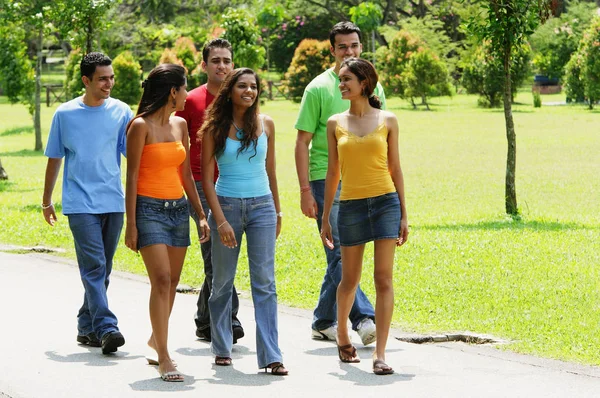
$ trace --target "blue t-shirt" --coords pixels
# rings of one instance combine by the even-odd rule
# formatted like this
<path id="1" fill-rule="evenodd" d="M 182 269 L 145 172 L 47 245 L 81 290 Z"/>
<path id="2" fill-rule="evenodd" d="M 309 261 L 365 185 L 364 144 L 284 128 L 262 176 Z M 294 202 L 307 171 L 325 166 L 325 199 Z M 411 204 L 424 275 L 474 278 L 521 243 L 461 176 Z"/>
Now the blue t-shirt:
<path id="1" fill-rule="evenodd" d="M 227 138 L 223 152 L 217 158 L 217 162 L 219 170 L 219 176 L 216 183 L 216 191 L 217 195 L 226 197 L 243 198 L 260 197 L 271 193 L 268 177 L 266 170 L 266 158 L 268 145 L 267 134 L 263 131 L 257 140 L 256 153 L 253 145 L 239 153 L 238 152 L 242 142 Z"/>
<path id="2" fill-rule="evenodd" d="M 53 118 L 45 153 L 48 158 L 65 158 L 63 179 L 62 208 L 65 215 L 78 213 L 99 214 L 125 211 L 124 196 L 121 180 L 121 154 L 126 155 L 126 126 L 133 117 L 133 113 L 128 105 L 116 99 L 108 98 L 100 106 L 91 107 L 84 104 L 81 96 L 59 106 Z"/>

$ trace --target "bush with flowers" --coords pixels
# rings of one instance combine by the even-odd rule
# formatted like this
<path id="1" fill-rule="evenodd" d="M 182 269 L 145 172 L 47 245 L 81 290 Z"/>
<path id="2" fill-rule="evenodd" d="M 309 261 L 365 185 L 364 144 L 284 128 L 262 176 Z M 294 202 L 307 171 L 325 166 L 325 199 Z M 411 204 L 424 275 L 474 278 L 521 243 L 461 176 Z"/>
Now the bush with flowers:
<path id="1" fill-rule="evenodd" d="M 313 39 L 304 39 L 298 46 L 295 51 L 294 56 L 288 69 L 283 83 L 289 99 L 298 102 L 301 100 L 305 88 L 310 82 L 314 78 L 332 65 L 332 61 L 329 50 L 330 46 L 329 41 L 320 41 Z"/>

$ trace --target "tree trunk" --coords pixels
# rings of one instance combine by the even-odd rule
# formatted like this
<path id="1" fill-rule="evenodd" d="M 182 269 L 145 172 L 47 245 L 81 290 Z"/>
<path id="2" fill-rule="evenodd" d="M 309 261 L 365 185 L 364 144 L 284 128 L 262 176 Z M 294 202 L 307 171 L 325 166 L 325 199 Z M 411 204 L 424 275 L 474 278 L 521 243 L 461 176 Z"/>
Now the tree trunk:
<path id="1" fill-rule="evenodd" d="M 8 179 L 8 175 L 3 167 L 0 158 L 0 180 L 6 180 Z"/>
<path id="2" fill-rule="evenodd" d="M 86 54 L 87 54 L 93 51 L 93 47 L 92 43 L 93 37 L 93 23 L 91 15 L 88 19 L 87 33 L 86 38 Z"/>
<path id="3" fill-rule="evenodd" d="M 504 94 L 503 98 L 507 140 L 508 145 L 506 169 L 505 190 L 505 205 L 507 214 L 514 216 L 518 215 L 515 181 L 516 169 L 516 135 L 512 112 L 511 89 L 511 73 L 510 69 L 511 45 L 506 45 L 504 51 Z"/>
<path id="4" fill-rule="evenodd" d="M 42 64 L 43 29 L 40 27 L 36 41 L 37 53 L 37 57 L 35 71 L 35 94 L 34 115 L 35 143 L 34 151 L 42 151 L 43 147 L 41 133 L 41 92 L 42 86 L 41 82 Z"/>

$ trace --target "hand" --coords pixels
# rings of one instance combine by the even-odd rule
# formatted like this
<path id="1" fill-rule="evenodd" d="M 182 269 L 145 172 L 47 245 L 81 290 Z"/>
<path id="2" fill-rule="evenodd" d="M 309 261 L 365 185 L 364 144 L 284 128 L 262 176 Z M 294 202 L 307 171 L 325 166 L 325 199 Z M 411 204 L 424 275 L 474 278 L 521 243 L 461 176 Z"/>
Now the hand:
<path id="1" fill-rule="evenodd" d="M 301 193 L 301 208 L 302 212 L 305 216 L 310 218 L 317 219 L 318 209 L 317 204 L 311 191 L 306 191 L 308 192 Z"/>
<path id="2" fill-rule="evenodd" d="M 137 245 L 138 241 L 138 231 L 136 226 L 132 225 L 128 225 L 126 226 L 125 237 L 125 244 L 128 248 L 137 253 L 138 251 Z"/>
<path id="3" fill-rule="evenodd" d="M 334 243 L 331 230 L 331 226 L 329 222 L 330 221 L 323 221 L 320 236 L 324 245 L 325 246 L 330 249 L 330 250 L 334 248 Z"/>
<path id="4" fill-rule="evenodd" d="M 400 225 L 400 229 L 398 239 L 396 240 L 396 244 L 398 247 L 403 245 L 407 240 L 409 232 L 408 227 L 408 222 L 406 219 L 402 219 Z"/>
<path id="5" fill-rule="evenodd" d="M 237 243 L 233 229 L 230 224 L 226 220 L 220 224 L 218 231 L 222 244 L 229 248 L 233 248 L 237 247 Z"/>
<path id="6" fill-rule="evenodd" d="M 54 226 L 54 225 L 57 220 L 57 218 L 54 207 L 55 206 L 51 205 L 50 206 L 44 209 L 43 210 L 43 215 L 45 219 L 45 220 L 50 226 Z"/>
<path id="7" fill-rule="evenodd" d="M 277 216 L 276 234 L 276 240 L 279 236 L 281 231 L 282 225 L 282 217 Z"/>
<path id="8" fill-rule="evenodd" d="M 205 217 L 204 217 L 199 220 L 199 231 L 201 231 L 200 242 L 200 243 L 204 243 L 210 240 L 210 229 L 207 221 Z"/>

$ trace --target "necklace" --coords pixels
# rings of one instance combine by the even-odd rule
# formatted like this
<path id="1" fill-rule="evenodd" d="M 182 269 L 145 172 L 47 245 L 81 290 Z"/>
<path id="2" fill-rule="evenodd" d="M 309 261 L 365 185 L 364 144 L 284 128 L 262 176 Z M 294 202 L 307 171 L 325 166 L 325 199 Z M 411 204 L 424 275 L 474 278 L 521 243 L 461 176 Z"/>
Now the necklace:
<path id="1" fill-rule="evenodd" d="M 236 138 L 241 141 L 244 137 L 245 133 L 243 129 L 237 126 L 236 123 L 232 121 L 232 123 L 234 127 L 236 130 Z"/>

